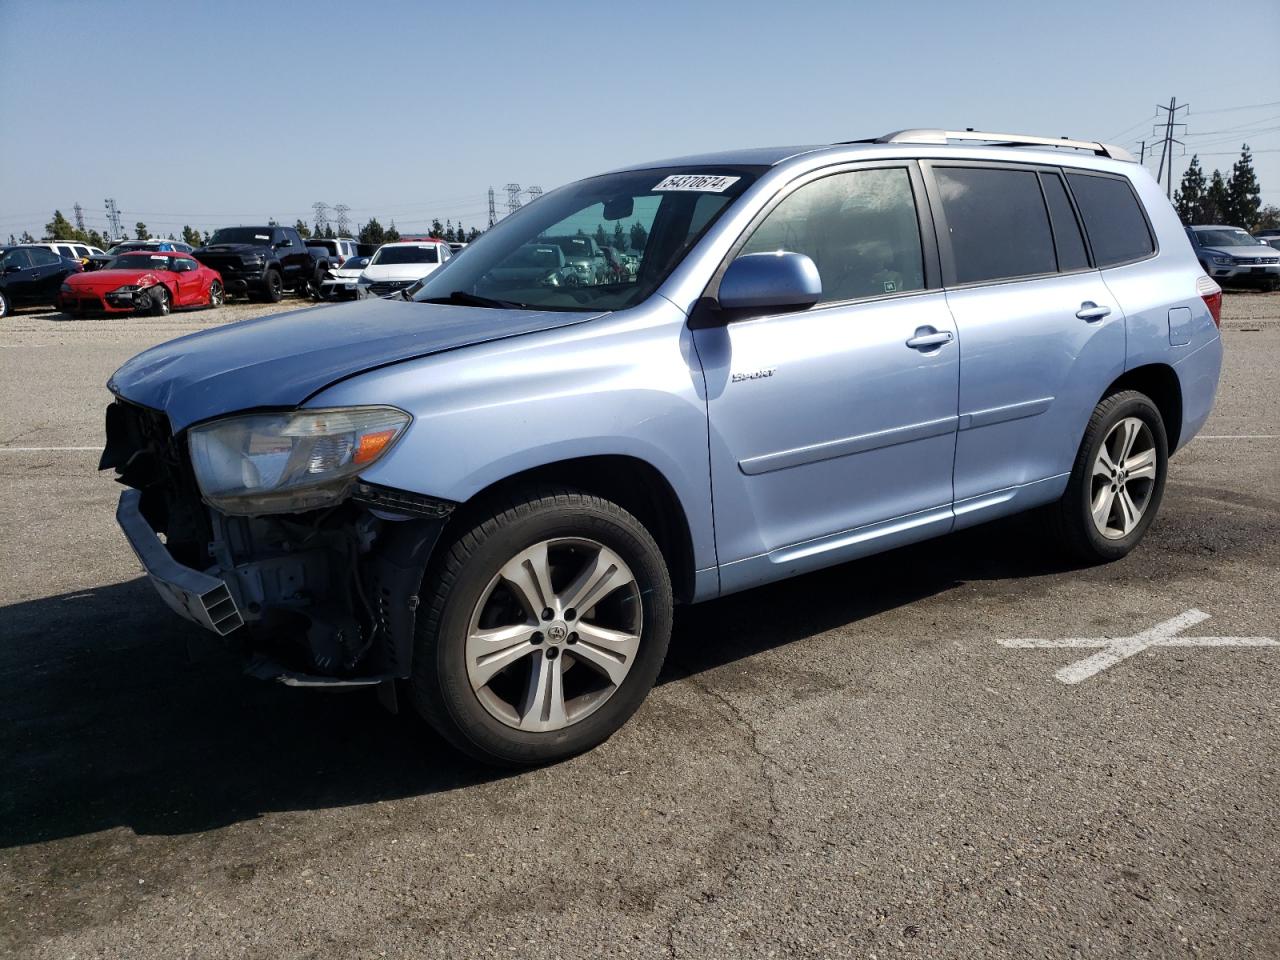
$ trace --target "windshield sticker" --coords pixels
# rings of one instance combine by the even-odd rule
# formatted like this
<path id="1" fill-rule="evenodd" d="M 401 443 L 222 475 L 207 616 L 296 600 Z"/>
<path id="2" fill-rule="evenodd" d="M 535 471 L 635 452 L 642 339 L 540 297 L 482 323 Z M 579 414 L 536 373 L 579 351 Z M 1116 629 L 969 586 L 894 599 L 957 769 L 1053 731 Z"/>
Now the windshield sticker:
<path id="1" fill-rule="evenodd" d="M 258 240 L 269 240 L 271 236 L 267 235 L 255 234 L 254 238 Z"/>
<path id="2" fill-rule="evenodd" d="M 699 192 L 722 193 L 741 178 L 736 176 L 704 175 L 685 174 L 669 176 L 652 188 L 654 192 L 692 191 Z"/>
<path id="3" fill-rule="evenodd" d="M 161 255 L 153 255 L 149 258 L 154 261 L 158 261 L 163 262 L 167 260 L 167 258 Z"/>

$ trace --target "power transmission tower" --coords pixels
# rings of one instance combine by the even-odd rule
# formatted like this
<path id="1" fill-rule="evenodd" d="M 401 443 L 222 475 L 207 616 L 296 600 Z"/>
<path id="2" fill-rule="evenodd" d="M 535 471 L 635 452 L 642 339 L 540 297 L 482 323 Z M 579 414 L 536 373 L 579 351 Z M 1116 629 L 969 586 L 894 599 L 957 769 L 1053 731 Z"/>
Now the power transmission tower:
<path id="1" fill-rule="evenodd" d="M 81 233 L 85 233 L 85 225 L 83 209 L 80 203 L 76 202 L 73 207 L 76 226 Z"/>
<path id="2" fill-rule="evenodd" d="M 508 183 L 505 188 L 508 194 L 508 216 L 521 206 L 520 194 L 522 193 L 519 183 Z"/>
<path id="3" fill-rule="evenodd" d="M 120 223 L 120 212 L 114 198 L 108 198 L 104 202 L 107 213 L 107 218 L 110 231 L 110 239 L 117 239 L 123 236 Z"/>
<path id="4" fill-rule="evenodd" d="M 527 191 L 530 203 L 537 199 L 542 195 L 543 191 L 540 186 L 530 186 Z"/>
<path id="5" fill-rule="evenodd" d="M 1167 160 L 1167 195 L 1171 200 L 1173 175 L 1172 169 L 1173 161 L 1172 149 L 1174 145 L 1184 146 L 1183 142 L 1174 137 L 1174 127 L 1181 127 L 1185 129 L 1187 124 L 1176 122 L 1176 117 L 1179 111 L 1189 110 L 1189 104 L 1178 105 L 1175 98 L 1171 98 L 1169 106 L 1157 105 L 1157 110 L 1164 110 L 1166 114 L 1162 143 L 1160 167 L 1157 176 L 1157 183 L 1165 173 Z"/>
<path id="6" fill-rule="evenodd" d="M 343 203 L 339 203 L 334 206 L 334 210 L 336 222 L 336 227 L 337 231 L 340 236 L 347 236 L 349 227 L 347 215 L 349 211 L 349 206 Z"/>
<path id="7" fill-rule="evenodd" d="M 488 226 L 493 227 L 496 221 L 496 212 L 495 191 L 491 186 L 488 190 Z"/>
<path id="8" fill-rule="evenodd" d="M 315 221 L 315 228 L 318 233 L 323 233 L 324 229 L 328 226 L 328 204 L 322 201 L 318 201 L 312 204 Z"/>

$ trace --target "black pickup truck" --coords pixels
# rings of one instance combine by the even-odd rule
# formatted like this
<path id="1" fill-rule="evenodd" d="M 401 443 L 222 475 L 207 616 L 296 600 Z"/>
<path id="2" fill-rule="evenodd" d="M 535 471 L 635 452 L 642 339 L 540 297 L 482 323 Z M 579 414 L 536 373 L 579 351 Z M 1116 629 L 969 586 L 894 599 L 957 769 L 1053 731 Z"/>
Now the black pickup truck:
<path id="1" fill-rule="evenodd" d="M 221 274 L 227 295 L 242 295 L 278 303 L 287 288 L 302 296 L 309 295 L 326 273 L 330 264 L 308 247 L 294 228 L 275 226 L 243 226 L 223 228 L 215 231 L 208 244 L 195 250 L 193 254 L 199 261 Z"/>

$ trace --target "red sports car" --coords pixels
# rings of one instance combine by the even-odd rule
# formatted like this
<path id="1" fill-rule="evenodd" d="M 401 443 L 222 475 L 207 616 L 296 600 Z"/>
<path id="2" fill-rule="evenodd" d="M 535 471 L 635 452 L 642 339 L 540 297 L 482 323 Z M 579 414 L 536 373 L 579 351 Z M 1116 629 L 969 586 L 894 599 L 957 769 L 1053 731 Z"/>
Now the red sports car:
<path id="1" fill-rule="evenodd" d="M 215 307 L 224 302 L 224 287 L 221 275 L 185 253 L 140 251 L 119 255 L 100 270 L 72 275 L 61 286 L 58 302 L 60 310 L 79 316 L 89 313 L 110 314 L 145 312 L 162 316 L 177 308 L 202 306 Z"/>

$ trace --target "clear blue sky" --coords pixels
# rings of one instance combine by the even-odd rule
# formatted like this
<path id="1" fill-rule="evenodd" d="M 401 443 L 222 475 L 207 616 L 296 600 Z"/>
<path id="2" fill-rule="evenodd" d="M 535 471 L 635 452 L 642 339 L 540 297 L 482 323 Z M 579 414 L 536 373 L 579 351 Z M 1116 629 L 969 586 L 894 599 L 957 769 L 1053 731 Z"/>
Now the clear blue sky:
<path id="1" fill-rule="evenodd" d="M 413 231 L 435 216 L 483 225 L 488 187 L 514 182 L 547 188 L 628 162 L 727 147 L 852 139 L 912 126 L 969 127 L 1117 140 L 1129 147 L 1150 131 L 1156 102 L 1190 102 L 1188 154 L 1198 147 L 1207 167 L 1231 165 L 1242 139 L 1254 146 L 1265 202 L 1280 203 L 1280 3 L 1252 2 L 1244 19 L 1220 25 L 1204 0 L 1031 2 L 753 2 L 376 2 L 152 2 L 148 0 L 0 0 L 0 238 L 27 228 L 38 236 L 53 210 L 82 202 L 91 226 L 104 227 L 103 198 L 114 195 L 130 228 L 140 218 L 155 231 L 311 216 L 311 202 L 347 203 L 355 220 L 374 215 Z"/>

